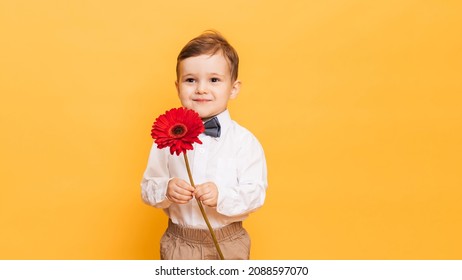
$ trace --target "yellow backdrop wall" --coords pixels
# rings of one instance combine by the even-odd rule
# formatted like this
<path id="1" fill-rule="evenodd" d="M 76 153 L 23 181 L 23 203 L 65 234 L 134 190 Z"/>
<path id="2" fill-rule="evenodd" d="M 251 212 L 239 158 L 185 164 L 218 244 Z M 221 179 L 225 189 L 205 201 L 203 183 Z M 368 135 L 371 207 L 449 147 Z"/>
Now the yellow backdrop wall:
<path id="1" fill-rule="evenodd" d="M 462 195 L 462 82 L 462 5 L 460 1 L 423 1 L 401 0 L 375 1 L 343 0 L 321 1 L 174 1 L 111 1 L 107 0 L 35 1 L 1 0 L 0 5 L 0 173 L 0 259 L 159 259 L 159 240 L 168 220 L 163 212 L 141 203 L 139 185 L 152 141 L 149 134 L 154 118 L 169 108 L 179 106 L 174 88 L 176 55 L 186 42 L 203 31 L 212 28 L 221 31 L 237 49 L 241 58 L 240 79 L 244 82 L 239 98 L 231 103 L 230 110 L 234 119 L 255 133 L 265 148 L 269 171 L 269 186 L 266 205 L 244 222 L 253 240 L 252 259 L 462 259 L 461 199 Z"/>

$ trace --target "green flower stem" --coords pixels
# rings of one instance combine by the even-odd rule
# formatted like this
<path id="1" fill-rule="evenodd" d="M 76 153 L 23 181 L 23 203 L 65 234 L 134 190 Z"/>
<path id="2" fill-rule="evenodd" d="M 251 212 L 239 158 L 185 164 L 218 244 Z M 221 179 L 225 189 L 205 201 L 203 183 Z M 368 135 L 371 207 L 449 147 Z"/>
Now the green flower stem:
<path id="1" fill-rule="evenodd" d="M 203 217 L 211 234 L 213 241 L 221 260 L 224 260 L 224 258 L 220 248 L 213 229 L 211 226 L 209 221 L 202 204 L 201 201 L 196 199 L 197 202 Z M 190 168 L 186 151 L 183 154 L 190 182 L 191 186 L 195 187 L 195 186 Z"/>

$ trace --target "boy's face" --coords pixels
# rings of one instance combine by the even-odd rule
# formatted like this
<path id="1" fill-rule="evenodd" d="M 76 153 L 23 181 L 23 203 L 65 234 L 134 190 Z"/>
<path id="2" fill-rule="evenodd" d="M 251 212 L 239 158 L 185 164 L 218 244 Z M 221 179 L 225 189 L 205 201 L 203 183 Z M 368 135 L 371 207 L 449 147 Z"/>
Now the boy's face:
<path id="1" fill-rule="evenodd" d="M 240 88 L 240 82 L 237 80 L 232 82 L 230 69 L 226 59 L 220 51 L 212 56 L 208 54 L 187 58 L 179 63 L 179 69 L 178 80 L 175 82 L 181 104 L 186 108 L 195 110 L 199 115 L 203 119 L 209 118 L 223 112 L 227 107 L 228 101 L 236 97 Z"/>

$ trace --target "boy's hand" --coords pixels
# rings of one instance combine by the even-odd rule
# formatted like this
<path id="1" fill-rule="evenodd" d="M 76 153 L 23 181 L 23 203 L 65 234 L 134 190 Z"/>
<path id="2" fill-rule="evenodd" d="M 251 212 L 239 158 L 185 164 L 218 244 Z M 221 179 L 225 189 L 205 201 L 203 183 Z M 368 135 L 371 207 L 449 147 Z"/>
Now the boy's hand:
<path id="1" fill-rule="evenodd" d="M 217 206 L 218 194 L 218 190 L 216 185 L 212 182 L 207 182 L 196 186 L 196 190 L 194 191 L 194 195 L 196 199 L 202 201 L 203 204 L 210 207 L 215 207 Z"/>
<path id="2" fill-rule="evenodd" d="M 193 197 L 193 194 L 195 189 L 189 184 L 185 181 L 181 179 L 177 178 L 173 178 L 168 183 L 166 195 L 169 200 L 174 203 L 181 204 L 185 204 L 189 202 Z"/>

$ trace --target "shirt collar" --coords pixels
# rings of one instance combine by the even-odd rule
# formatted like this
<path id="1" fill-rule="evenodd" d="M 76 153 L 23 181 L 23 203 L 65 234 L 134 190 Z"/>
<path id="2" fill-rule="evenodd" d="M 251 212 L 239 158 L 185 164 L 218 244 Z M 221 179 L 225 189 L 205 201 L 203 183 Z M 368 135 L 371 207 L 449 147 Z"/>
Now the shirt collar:
<path id="1" fill-rule="evenodd" d="M 226 108 L 226 110 L 216 116 L 218 119 L 221 125 L 223 130 L 226 130 L 229 126 L 231 122 L 231 120 L 229 112 Z"/>

